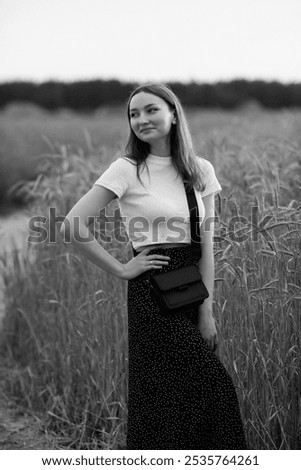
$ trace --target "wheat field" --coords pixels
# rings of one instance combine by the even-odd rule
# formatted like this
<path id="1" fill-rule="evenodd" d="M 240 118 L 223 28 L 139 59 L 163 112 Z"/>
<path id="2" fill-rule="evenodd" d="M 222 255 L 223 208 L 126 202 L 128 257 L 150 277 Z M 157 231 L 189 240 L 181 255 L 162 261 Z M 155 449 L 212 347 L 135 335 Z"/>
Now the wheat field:
<path id="1" fill-rule="evenodd" d="M 13 107 L 3 112 L 0 134 L 6 136 L 5 158 L 11 154 L 16 164 L 4 166 L 8 172 L 29 165 L 38 158 L 39 170 L 32 181 L 24 182 L 20 191 L 30 200 L 32 217 L 40 216 L 48 238 L 41 243 L 30 243 L 35 255 L 35 263 L 27 262 L 25 277 L 18 268 L 17 257 L 14 277 L 6 275 L 7 311 L 2 336 L 1 354 L 7 369 L 5 387 L 14 401 L 38 417 L 43 429 L 54 436 L 58 447 L 74 449 L 124 449 L 127 412 L 127 338 L 126 283 L 107 274 L 76 253 L 59 232 L 60 223 L 50 222 L 50 208 L 55 208 L 56 216 L 64 216 L 72 206 L 88 189 L 114 158 L 121 154 L 127 135 L 127 126 L 124 111 L 119 109 L 103 110 L 89 116 L 60 112 L 52 115 L 36 110 Z M 236 387 L 249 449 L 301 449 L 300 319 L 301 295 L 301 205 L 300 201 L 301 139 L 301 112 L 297 110 L 264 111 L 255 106 L 230 112 L 192 109 L 187 112 L 197 153 L 212 162 L 224 191 L 216 199 L 214 312 L 220 340 L 219 357 L 232 377 Z M 101 223 L 91 229 L 112 255 L 124 262 L 131 256 L 130 244 L 117 242 L 113 232 L 105 233 Z M 108 209 L 116 215 L 116 201 Z M 109 243 L 105 235 L 113 238 Z"/>

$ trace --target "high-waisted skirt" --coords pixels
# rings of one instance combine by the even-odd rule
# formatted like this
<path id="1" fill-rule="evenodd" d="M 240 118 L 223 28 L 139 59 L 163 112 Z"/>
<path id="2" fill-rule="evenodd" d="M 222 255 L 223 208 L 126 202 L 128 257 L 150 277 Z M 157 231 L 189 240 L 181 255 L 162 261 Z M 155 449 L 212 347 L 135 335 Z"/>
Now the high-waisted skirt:
<path id="1" fill-rule="evenodd" d="M 138 276 L 128 282 L 128 318 L 129 364 L 128 412 L 127 435 L 127 449 L 134 449 L 246 449 L 244 433 L 235 388 L 231 378 L 215 353 L 211 350 L 198 329 L 198 308 L 188 309 L 175 313 L 164 313 L 160 311 L 150 285 L 149 280 L 153 273 L 170 271 L 176 268 L 192 264 L 191 248 L 187 246 L 171 248 L 154 248 L 149 254 L 163 254 L 171 257 L 169 265 L 160 270 L 151 270 Z"/>

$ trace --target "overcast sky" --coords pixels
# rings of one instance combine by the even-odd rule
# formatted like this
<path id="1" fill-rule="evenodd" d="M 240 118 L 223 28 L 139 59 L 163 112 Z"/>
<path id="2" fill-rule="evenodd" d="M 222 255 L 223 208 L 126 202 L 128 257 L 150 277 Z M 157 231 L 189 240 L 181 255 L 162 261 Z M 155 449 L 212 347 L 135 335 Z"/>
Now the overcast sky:
<path id="1" fill-rule="evenodd" d="M 42 81 L 49 79 L 72 80 L 98 78 L 117 78 L 123 80 L 143 81 L 148 80 L 169 81 L 173 80 L 209 82 L 237 78 L 279 80 L 284 82 L 301 81 L 301 0 L 80 0 L 0 0 L 0 81 L 20 79 Z"/>

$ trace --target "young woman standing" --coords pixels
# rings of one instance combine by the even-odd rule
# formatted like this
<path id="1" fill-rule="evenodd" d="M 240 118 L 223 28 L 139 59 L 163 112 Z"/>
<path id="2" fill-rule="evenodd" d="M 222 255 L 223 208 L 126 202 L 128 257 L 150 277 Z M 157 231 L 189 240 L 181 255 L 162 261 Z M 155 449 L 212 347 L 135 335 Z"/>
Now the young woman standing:
<path id="1" fill-rule="evenodd" d="M 67 216 L 75 245 L 95 264 L 108 272 L 128 281 L 128 300 L 129 380 L 127 449 L 245 449 L 246 447 L 235 388 L 229 375 L 214 352 L 217 346 L 217 334 L 212 312 L 214 273 L 213 238 L 214 230 L 214 196 L 221 188 L 211 163 L 195 155 L 185 115 L 179 100 L 168 86 L 161 84 L 146 84 L 136 88 L 129 98 L 127 108 L 130 132 L 125 155 L 113 162 L 94 184 L 90 191 L 80 199 Z M 168 315 L 161 310 L 152 291 L 150 279 L 157 271 L 169 272 L 177 268 L 193 264 L 188 206 L 183 181 L 195 191 L 199 213 L 202 256 L 197 264 L 210 296 L 198 307 L 184 309 Z M 95 216 L 114 198 L 118 200 L 129 238 L 132 243 L 134 257 L 124 265 L 114 258 L 97 242 L 88 229 L 88 217 Z M 89 237 L 90 243 L 76 242 L 75 216 L 79 219 L 78 229 L 82 235 Z"/>

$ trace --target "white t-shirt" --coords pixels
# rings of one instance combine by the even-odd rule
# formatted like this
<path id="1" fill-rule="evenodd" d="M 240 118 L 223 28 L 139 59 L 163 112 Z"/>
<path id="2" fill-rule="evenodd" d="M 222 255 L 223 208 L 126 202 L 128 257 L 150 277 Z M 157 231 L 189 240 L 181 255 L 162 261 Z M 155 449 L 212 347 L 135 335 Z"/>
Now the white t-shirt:
<path id="1" fill-rule="evenodd" d="M 135 163 L 126 158 L 119 158 L 113 162 L 105 172 L 95 181 L 94 185 L 100 185 L 112 191 L 117 195 L 121 213 L 129 238 L 135 248 L 152 244 L 171 243 L 191 243 L 190 231 L 189 210 L 185 190 L 181 176 L 177 172 L 172 162 L 172 157 L 162 157 L 149 154 L 146 160 L 148 169 L 142 163 L 140 177 L 143 185 L 138 181 Z M 202 173 L 203 181 L 206 187 L 203 192 L 195 191 L 199 211 L 200 223 L 204 220 L 205 210 L 202 198 L 212 193 L 216 194 L 222 189 L 217 179 L 212 164 L 204 158 L 197 157 Z"/>

